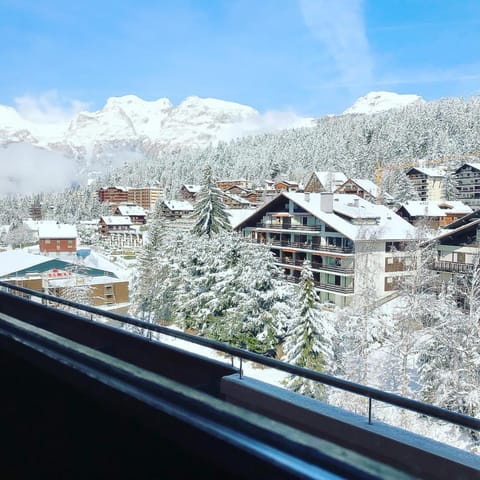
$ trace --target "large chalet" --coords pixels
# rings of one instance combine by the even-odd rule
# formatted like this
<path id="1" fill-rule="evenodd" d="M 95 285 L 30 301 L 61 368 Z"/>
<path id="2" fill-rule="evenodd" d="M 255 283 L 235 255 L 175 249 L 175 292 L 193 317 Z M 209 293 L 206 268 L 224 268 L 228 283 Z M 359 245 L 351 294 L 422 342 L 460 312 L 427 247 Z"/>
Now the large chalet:
<path id="1" fill-rule="evenodd" d="M 480 254 L 480 209 L 452 223 L 440 234 L 435 239 L 437 254 L 437 260 L 434 262 L 433 269 L 437 271 L 444 280 L 448 280 L 454 276 L 467 274 L 473 270 L 474 265 Z"/>
<path id="2" fill-rule="evenodd" d="M 264 205 L 235 228 L 245 236 L 257 242 L 269 245 L 287 280 L 298 281 L 305 259 L 311 262 L 316 287 L 319 292 L 321 301 L 333 303 L 338 306 L 345 306 L 350 304 L 354 295 L 366 295 L 377 298 L 385 297 L 395 286 L 399 276 L 405 275 L 401 250 L 409 239 L 415 238 L 415 228 L 383 205 L 374 205 L 354 195 L 346 194 L 283 192 Z"/>

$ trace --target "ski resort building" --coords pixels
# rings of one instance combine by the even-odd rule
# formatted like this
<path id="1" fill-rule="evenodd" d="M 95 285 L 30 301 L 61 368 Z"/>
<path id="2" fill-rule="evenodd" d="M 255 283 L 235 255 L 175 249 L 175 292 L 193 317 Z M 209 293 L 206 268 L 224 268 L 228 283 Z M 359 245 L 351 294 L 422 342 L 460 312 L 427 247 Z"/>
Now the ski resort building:
<path id="1" fill-rule="evenodd" d="M 154 187 L 145 187 L 141 188 L 132 188 L 128 189 L 128 202 L 133 203 L 146 210 L 152 210 L 154 206 L 158 199 L 163 197 L 163 189 Z"/>
<path id="2" fill-rule="evenodd" d="M 466 163 L 455 171 L 454 175 L 456 183 L 457 193 L 457 199 L 462 201 L 473 208 L 478 210 L 480 207 L 480 163 Z"/>
<path id="3" fill-rule="evenodd" d="M 445 174 L 438 169 L 415 167 L 410 169 L 406 173 L 407 177 L 409 178 L 418 194 L 421 201 L 432 200 L 442 200 L 444 197 L 444 184 Z"/>
<path id="4" fill-rule="evenodd" d="M 77 229 L 74 225 L 55 223 L 42 223 L 39 227 L 38 231 L 39 245 L 41 253 L 72 253 L 76 251 L 77 245 Z"/>
<path id="5" fill-rule="evenodd" d="M 415 237 L 415 228 L 383 205 L 374 205 L 354 195 L 344 194 L 283 192 L 260 208 L 235 228 L 256 242 L 268 245 L 287 280 L 295 282 L 299 280 L 305 260 L 311 261 L 315 284 L 323 302 L 329 302 L 339 306 L 349 305 L 355 295 L 367 295 L 371 298 L 382 298 L 394 290 L 398 277 L 406 274 L 403 259 L 405 245 Z"/>
<path id="6" fill-rule="evenodd" d="M 114 310 L 118 312 L 126 312 L 129 300 L 129 285 L 127 280 L 118 279 L 114 273 L 96 268 L 42 255 L 30 254 L 20 250 L 15 250 L 0 253 L 0 280 L 37 291 L 74 300 L 77 290 L 88 291 L 89 304 Z"/>
<path id="7" fill-rule="evenodd" d="M 452 223 L 439 235 L 433 240 L 436 242 L 437 258 L 433 265 L 433 269 L 438 272 L 442 279 L 447 281 L 453 277 L 467 274 L 473 271 L 475 264 L 480 268 L 478 264 L 480 253 L 480 210 L 478 210 Z"/>
<path id="8" fill-rule="evenodd" d="M 114 204 L 118 204 L 128 202 L 128 189 L 124 187 L 120 186 L 113 186 L 111 187 L 104 187 L 100 188 L 97 192 L 98 196 L 100 202 L 105 202 Z"/>
<path id="9" fill-rule="evenodd" d="M 192 213 L 194 209 L 192 204 L 188 201 L 176 200 L 164 200 L 161 204 L 161 210 L 162 214 L 168 218 L 179 218 L 188 215 Z"/>
<path id="10" fill-rule="evenodd" d="M 185 184 L 180 188 L 179 194 L 181 198 L 182 199 L 188 201 L 195 201 L 197 195 L 200 191 L 201 190 L 201 186 L 199 185 Z"/>
<path id="11" fill-rule="evenodd" d="M 121 216 L 130 218 L 132 224 L 142 225 L 146 223 L 146 214 L 145 210 L 141 207 L 135 204 L 127 203 L 129 204 L 120 205 L 116 206 L 114 210 L 114 216 Z"/>

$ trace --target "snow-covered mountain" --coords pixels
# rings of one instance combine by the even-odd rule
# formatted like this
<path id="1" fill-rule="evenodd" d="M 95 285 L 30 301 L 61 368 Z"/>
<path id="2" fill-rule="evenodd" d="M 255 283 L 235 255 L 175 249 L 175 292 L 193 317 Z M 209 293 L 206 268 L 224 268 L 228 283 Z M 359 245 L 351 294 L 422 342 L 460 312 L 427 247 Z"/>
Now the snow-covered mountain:
<path id="1" fill-rule="evenodd" d="M 232 138 L 238 125 L 238 136 L 242 135 L 246 123 L 258 124 L 261 114 L 251 107 L 231 102 L 208 98 L 189 97 L 175 107 L 166 97 L 150 102 L 133 95 L 109 98 L 103 108 L 94 112 L 80 112 L 70 123 L 50 124 L 37 124 L 22 118 L 14 108 L 0 105 L 0 145 L 22 142 L 37 146 L 78 156 L 84 156 L 90 152 L 104 151 L 109 147 L 116 147 L 144 142 L 154 143 L 164 148 L 193 147 L 202 147 L 219 140 Z"/>
<path id="2" fill-rule="evenodd" d="M 425 101 L 419 95 L 403 94 L 398 94 L 393 92 L 380 91 L 376 92 L 371 92 L 355 101 L 353 105 L 344 111 L 343 114 L 371 114 L 389 110 L 403 108 L 414 103 L 424 103 Z"/>

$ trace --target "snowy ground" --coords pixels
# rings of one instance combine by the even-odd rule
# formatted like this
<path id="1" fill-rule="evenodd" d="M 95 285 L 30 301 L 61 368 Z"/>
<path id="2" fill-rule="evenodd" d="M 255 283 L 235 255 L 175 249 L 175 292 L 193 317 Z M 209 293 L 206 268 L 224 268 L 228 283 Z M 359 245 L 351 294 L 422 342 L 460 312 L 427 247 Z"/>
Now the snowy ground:
<path id="1" fill-rule="evenodd" d="M 209 348 L 198 345 L 173 337 L 166 335 L 160 335 L 159 341 L 166 344 L 171 345 L 177 348 L 212 359 L 231 365 L 231 357 L 227 356 L 221 352 L 218 352 Z M 242 368 L 245 376 L 260 380 L 266 383 L 280 387 L 284 387 L 282 382 L 289 375 L 285 373 L 271 368 L 268 368 L 251 362 L 243 361 Z M 239 358 L 234 358 L 234 366 L 238 368 L 239 366 Z M 176 327 L 169 327 L 175 330 L 181 330 Z"/>

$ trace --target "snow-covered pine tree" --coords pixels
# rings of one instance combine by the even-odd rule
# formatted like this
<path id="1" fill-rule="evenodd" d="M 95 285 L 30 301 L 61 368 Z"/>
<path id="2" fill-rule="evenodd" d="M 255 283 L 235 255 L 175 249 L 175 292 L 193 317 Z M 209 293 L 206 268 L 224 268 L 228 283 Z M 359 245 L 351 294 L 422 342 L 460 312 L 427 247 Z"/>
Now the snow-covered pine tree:
<path id="1" fill-rule="evenodd" d="M 217 233 L 230 230 L 231 226 L 229 220 L 229 214 L 227 213 L 225 205 L 222 200 L 222 192 L 216 185 L 211 166 L 207 165 L 204 170 L 201 185 L 201 189 L 198 195 L 193 214 L 196 220 L 196 222 L 193 228 L 193 232 L 198 235 L 206 235 L 210 236 Z"/>
<path id="2" fill-rule="evenodd" d="M 476 417 L 480 414 L 480 393 L 479 389 L 480 381 L 480 329 L 478 308 L 474 314 L 467 308 L 465 312 L 456 305 L 459 296 L 458 287 L 451 282 L 443 288 L 434 309 L 436 319 L 430 327 L 426 329 L 419 342 L 418 368 L 419 372 L 420 394 L 422 400 L 464 414 Z M 471 431 L 469 436 L 471 441 L 469 448 L 477 452 L 480 448 L 480 437 L 477 432 Z"/>
<path id="3" fill-rule="evenodd" d="M 165 227 L 160 211 L 160 206 L 157 202 L 153 213 L 150 227 L 148 231 L 147 240 L 144 245 L 142 250 L 138 256 L 138 265 L 136 273 L 133 280 L 133 294 L 132 298 L 133 308 L 133 313 L 140 318 L 150 323 L 163 320 L 159 316 L 159 295 L 160 283 L 162 279 L 161 271 L 162 265 L 161 253 L 163 242 Z"/>
<path id="4" fill-rule="evenodd" d="M 287 362 L 306 368 L 323 372 L 330 370 L 332 366 L 333 350 L 333 340 L 335 333 L 335 329 L 327 313 L 320 309 L 318 296 L 316 292 L 310 262 L 306 261 L 304 264 L 298 290 L 298 313 L 290 325 L 284 345 L 284 357 Z M 323 398 L 325 393 L 323 385 L 317 382 L 294 376 L 290 376 L 286 382 L 287 387 L 294 391 L 313 398 Z"/>

